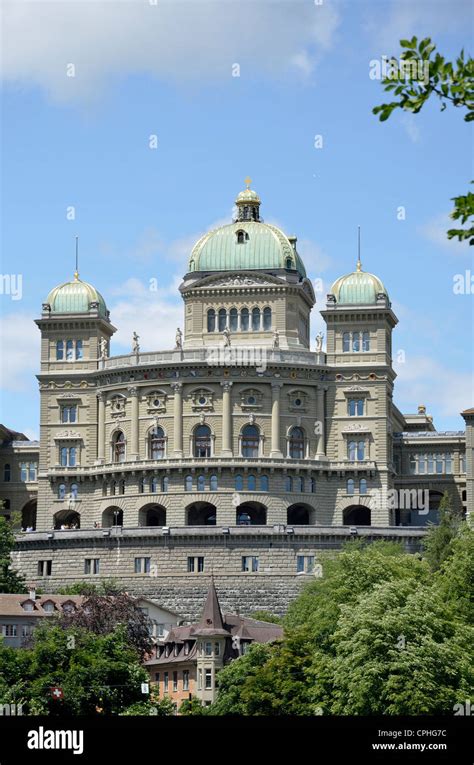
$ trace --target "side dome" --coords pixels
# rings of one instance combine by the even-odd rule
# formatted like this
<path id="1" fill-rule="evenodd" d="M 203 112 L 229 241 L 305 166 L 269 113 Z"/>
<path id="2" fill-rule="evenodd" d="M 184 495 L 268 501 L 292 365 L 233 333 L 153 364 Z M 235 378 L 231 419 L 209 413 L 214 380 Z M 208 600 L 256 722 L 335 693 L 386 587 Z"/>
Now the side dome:
<path id="1" fill-rule="evenodd" d="M 108 312 L 105 301 L 102 295 L 97 291 L 95 287 L 86 282 L 81 280 L 76 271 L 73 281 L 66 282 L 59 285 L 52 289 L 48 295 L 46 302 L 49 306 L 51 314 L 84 313 L 88 313 L 95 308 L 103 319 L 108 319 Z"/>
<path id="2" fill-rule="evenodd" d="M 297 272 L 303 279 L 307 276 L 303 262 L 296 249 L 296 237 L 288 237 L 276 226 L 263 222 L 260 217 L 260 198 L 254 190 L 247 188 L 239 193 L 235 201 L 237 210 L 237 215 L 233 222 L 210 231 L 201 237 L 192 249 L 187 272 L 235 271 L 250 270 L 271 271 L 280 269 Z"/>
<path id="3" fill-rule="evenodd" d="M 359 260 L 357 266 L 357 270 L 351 273 L 338 278 L 333 284 L 330 290 L 330 294 L 334 296 L 337 304 L 359 305 L 372 305 L 376 304 L 378 295 L 383 294 L 389 299 L 388 293 L 382 281 L 376 276 L 370 273 L 363 271 Z"/>

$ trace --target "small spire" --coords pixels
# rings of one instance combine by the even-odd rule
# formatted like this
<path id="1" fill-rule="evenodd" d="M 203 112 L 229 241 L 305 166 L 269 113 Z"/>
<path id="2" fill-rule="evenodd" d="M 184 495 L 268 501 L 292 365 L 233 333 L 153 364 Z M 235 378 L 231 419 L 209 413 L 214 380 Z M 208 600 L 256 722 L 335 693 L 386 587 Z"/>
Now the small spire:
<path id="1" fill-rule="evenodd" d="M 246 183 L 246 188 L 249 189 L 252 181 L 250 177 L 248 175 L 244 180 L 245 185 Z"/>
<path id="2" fill-rule="evenodd" d="M 76 242 L 75 261 L 75 266 L 74 279 L 76 282 L 79 278 L 78 265 L 78 242 L 79 238 L 77 235 L 75 238 Z"/>
<path id="3" fill-rule="evenodd" d="M 357 272 L 361 272 L 362 270 L 362 266 L 360 256 L 360 226 L 358 226 L 358 256 L 356 268 Z"/>

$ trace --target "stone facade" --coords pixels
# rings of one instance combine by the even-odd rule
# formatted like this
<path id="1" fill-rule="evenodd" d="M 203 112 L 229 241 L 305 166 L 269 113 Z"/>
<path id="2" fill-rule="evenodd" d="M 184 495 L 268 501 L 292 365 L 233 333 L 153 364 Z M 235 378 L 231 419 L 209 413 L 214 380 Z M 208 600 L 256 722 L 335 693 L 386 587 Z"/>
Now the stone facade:
<path id="1" fill-rule="evenodd" d="M 334 282 L 322 314 L 327 326 L 326 349 L 318 337 L 315 351 L 310 349 L 309 318 L 316 297 L 296 249 L 296 239 L 259 220 L 259 198 L 249 189 L 237 197 L 238 220 L 203 237 L 193 249 L 188 270 L 180 289 L 184 302 L 184 335 L 177 329 L 175 349 L 143 353 L 136 335 L 130 355 L 110 356 L 110 341 L 115 331 L 101 295 L 78 277 L 50 292 L 37 323 L 42 336 L 39 381 L 41 404 L 38 458 L 36 531 L 19 537 L 15 563 L 30 577 L 37 577 L 40 556 L 52 558 L 54 586 L 84 578 L 83 561 L 100 550 L 100 576 L 120 578 L 131 589 L 158 598 L 170 608 L 195 614 L 194 601 L 201 601 L 207 585 L 186 570 L 188 556 L 206 557 L 206 573 L 215 572 L 226 609 L 269 608 L 281 612 L 302 582 L 296 571 L 300 534 L 290 532 L 306 526 L 305 541 L 313 551 L 339 546 L 351 527 L 382 529 L 387 537 L 404 525 L 410 540 L 428 520 L 434 520 L 442 491 L 449 490 L 454 507 L 472 513 L 472 490 L 466 494 L 465 434 L 437 432 L 422 406 L 417 415 L 402 415 L 393 402 L 395 375 L 392 364 L 392 332 L 398 322 L 383 284 L 357 264 L 357 271 Z M 420 507 L 400 505 L 399 492 L 426 492 L 427 502 Z M 130 568 L 138 557 L 151 557 L 155 576 L 134 575 Z M 258 575 L 241 571 L 242 556 L 260 556 Z M 12 487 L 3 483 L 0 490 L 5 498 Z M 472 455 L 466 460 L 472 483 Z"/>

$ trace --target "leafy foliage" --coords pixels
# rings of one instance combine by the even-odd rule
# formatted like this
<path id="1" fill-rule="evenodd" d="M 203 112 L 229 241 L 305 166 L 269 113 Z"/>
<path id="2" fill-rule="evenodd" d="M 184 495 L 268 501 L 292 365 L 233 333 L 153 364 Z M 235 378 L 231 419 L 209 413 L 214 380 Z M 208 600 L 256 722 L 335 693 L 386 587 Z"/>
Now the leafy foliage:
<path id="1" fill-rule="evenodd" d="M 15 544 L 15 536 L 11 522 L 7 521 L 3 516 L 0 516 L 0 593 L 21 593 L 27 591 L 24 577 L 11 569 L 11 553 Z"/>
<path id="2" fill-rule="evenodd" d="M 253 619 L 270 623 L 281 624 L 282 622 L 282 618 L 268 611 L 264 610 L 260 610 L 253 612 L 249 617 Z"/>
<path id="3" fill-rule="evenodd" d="M 461 515 L 454 511 L 451 506 L 451 501 L 449 493 L 445 492 L 441 500 L 439 507 L 439 524 L 431 526 L 429 535 L 425 539 L 423 544 L 424 556 L 433 571 L 438 570 L 442 564 L 451 554 L 452 543 L 456 537 L 462 520 Z"/>
<path id="4" fill-rule="evenodd" d="M 446 60 L 437 50 L 430 37 L 419 41 L 415 35 L 411 40 L 400 40 L 400 45 L 404 49 L 398 62 L 395 58 L 390 59 L 387 75 L 381 82 L 386 92 L 392 92 L 399 99 L 375 107 L 372 112 L 379 115 L 380 122 L 386 121 L 395 109 L 400 108 L 416 115 L 431 97 L 439 98 L 442 112 L 450 103 L 453 107 L 465 109 L 464 121 L 469 122 L 474 120 L 474 60 L 470 57 L 466 59 L 462 50 L 454 63 Z M 474 194 L 470 193 L 454 197 L 454 209 L 450 216 L 464 225 L 474 218 Z M 470 245 L 474 245 L 474 228 L 472 224 L 466 228 L 453 228 L 448 230 L 447 235 L 449 239 L 456 238 L 460 241 L 469 240 Z"/>

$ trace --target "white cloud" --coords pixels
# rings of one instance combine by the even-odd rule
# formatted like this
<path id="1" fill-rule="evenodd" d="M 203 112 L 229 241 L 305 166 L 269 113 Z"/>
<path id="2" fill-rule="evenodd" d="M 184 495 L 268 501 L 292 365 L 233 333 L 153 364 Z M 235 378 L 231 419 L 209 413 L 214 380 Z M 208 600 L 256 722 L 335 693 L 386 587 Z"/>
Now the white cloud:
<path id="1" fill-rule="evenodd" d="M 438 414 L 442 416 L 451 417 L 458 415 L 461 411 L 472 405 L 474 392 L 473 379 L 472 373 L 456 371 L 453 375 L 453 370 L 435 359 L 425 356 L 416 356 L 412 357 L 408 356 L 406 362 L 402 364 L 398 363 L 393 364 L 398 375 L 395 390 L 395 400 L 400 409 L 405 412 L 415 412 L 418 404 L 425 404 L 428 412 L 435 407 Z"/>
<path id="2" fill-rule="evenodd" d="M 400 121 L 402 126 L 412 143 L 418 143 L 420 136 L 420 130 L 419 125 L 416 121 L 415 115 L 407 113 L 405 113 L 401 116 Z"/>
<path id="3" fill-rule="evenodd" d="M 31 385 L 36 383 L 34 376 L 38 370 L 40 354 L 40 334 L 31 315 L 16 313 L 11 313 L 3 316 L 0 325 L 0 346 L 2 361 L 0 368 L 0 386 L 2 390 L 15 392 L 31 390 Z"/>
<path id="4" fill-rule="evenodd" d="M 437 246 L 442 248 L 453 255 L 472 255 L 471 249 L 467 241 L 460 242 L 456 239 L 448 239 L 447 234 L 447 230 L 453 228 L 467 228 L 466 223 L 464 226 L 457 221 L 453 220 L 448 213 L 441 213 L 419 227 L 418 230 L 423 237 Z"/>
<path id="5" fill-rule="evenodd" d="M 370 3 L 365 27 L 373 41 L 378 47 L 381 54 L 390 55 L 396 54 L 400 49 L 399 39 L 408 39 L 415 35 L 420 39 L 429 35 L 436 41 L 436 35 L 449 33 L 465 28 L 466 22 L 471 16 L 471 7 L 470 0 L 452 0 L 448 3 L 437 0 L 392 0 L 392 2 Z"/>
<path id="6" fill-rule="evenodd" d="M 279 77 L 297 69 L 304 76 L 308 75 L 323 53 L 332 47 L 340 16 L 334 2 L 320 5 L 295 0 L 238 2 L 234 0 L 176 2 L 163 0 L 93 0 L 64 0 L 57 2 L 38 0 L 6 0 L 3 5 L 3 37 L 2 74 L 8 82 L 40 86 L 56 101 L 70 102 L 97 99 L 116 75 L 143 73 L 170 81 L 206 84 L 232 76 L 232 65 L 238 62 L 243 79 L 254 71 L 261 75 Z"/>

